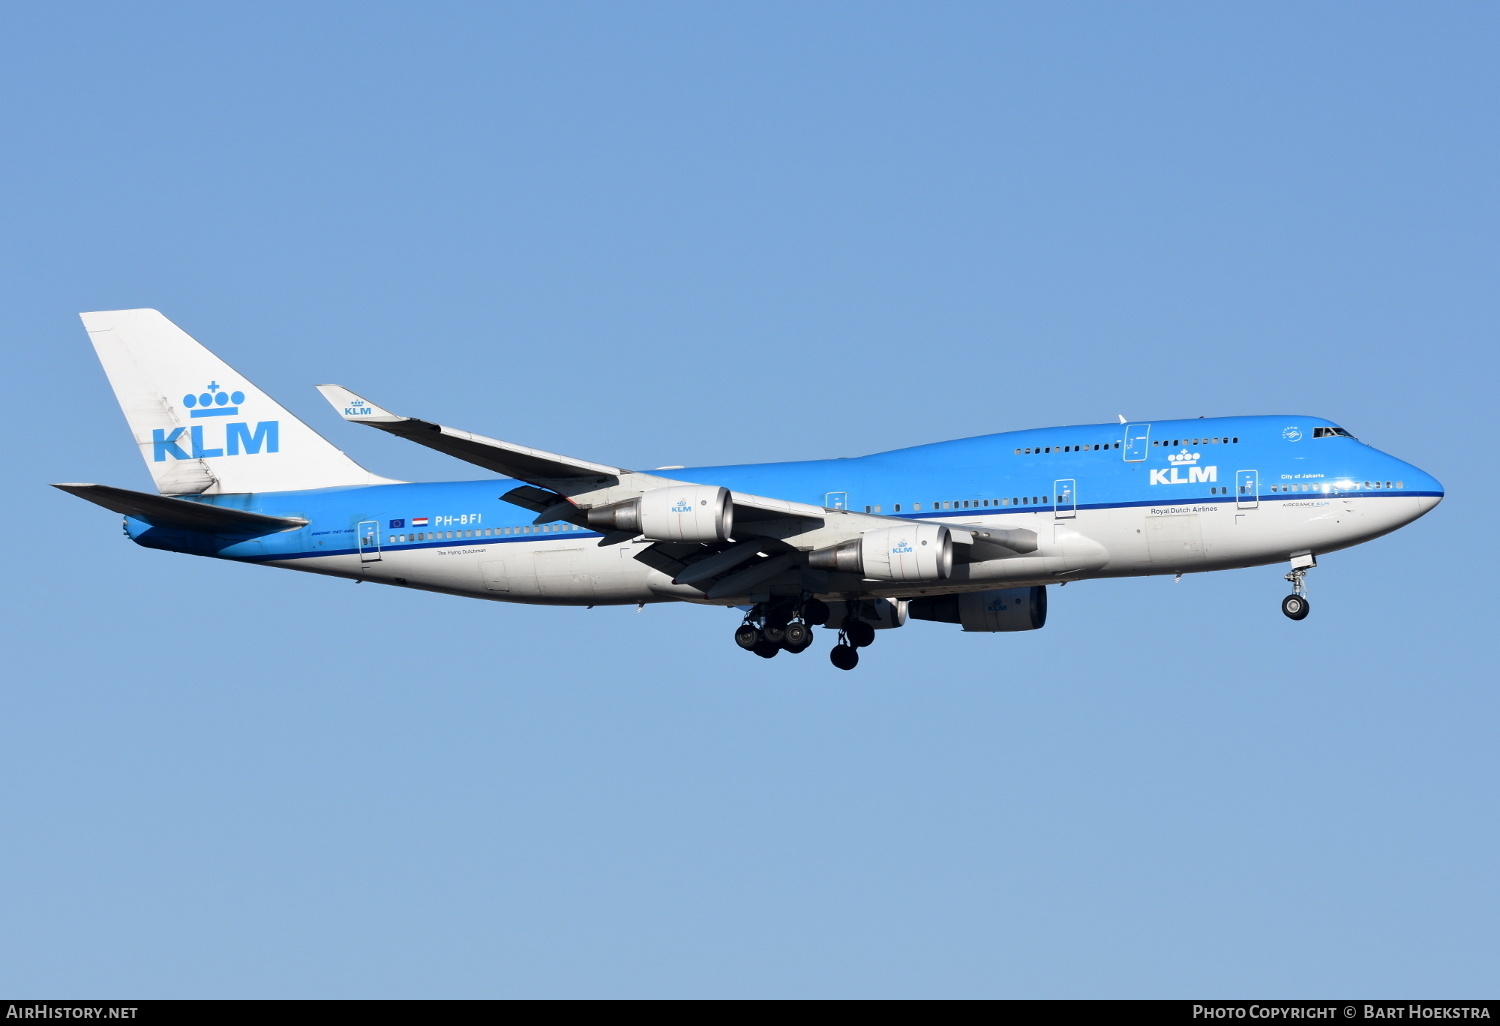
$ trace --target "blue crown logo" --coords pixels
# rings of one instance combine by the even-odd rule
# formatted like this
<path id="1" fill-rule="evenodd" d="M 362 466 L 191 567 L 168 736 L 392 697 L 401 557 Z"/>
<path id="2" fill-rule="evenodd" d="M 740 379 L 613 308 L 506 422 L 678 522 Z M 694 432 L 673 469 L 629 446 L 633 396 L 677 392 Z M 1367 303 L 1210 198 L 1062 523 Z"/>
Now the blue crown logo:
<path id="1" fill-rule="evenodd" d="M 183 396 L 182 405 L 189 409 L 191 418 L 227 416 L 237 416 L 239 412 L 238 406 L 246 399 L 242 391 L 225 392 L 216 382 L 211 381 L 204 392 L 196 395 L 188 394 Z"/>

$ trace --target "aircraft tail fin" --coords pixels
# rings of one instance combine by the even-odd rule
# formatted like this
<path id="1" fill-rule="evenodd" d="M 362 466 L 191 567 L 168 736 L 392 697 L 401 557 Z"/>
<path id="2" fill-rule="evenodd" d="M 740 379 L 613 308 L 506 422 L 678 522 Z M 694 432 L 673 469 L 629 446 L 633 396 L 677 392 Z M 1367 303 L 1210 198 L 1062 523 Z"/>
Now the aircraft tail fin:
<path id="1" fill-rule="evenodd" d="M 80 314 L 159 492 L 166 495 L 219 494 L 298 490 L 383 483 L 389 480 L 371 474 L 248 381 L 155 309 L 140 309 Z"/>

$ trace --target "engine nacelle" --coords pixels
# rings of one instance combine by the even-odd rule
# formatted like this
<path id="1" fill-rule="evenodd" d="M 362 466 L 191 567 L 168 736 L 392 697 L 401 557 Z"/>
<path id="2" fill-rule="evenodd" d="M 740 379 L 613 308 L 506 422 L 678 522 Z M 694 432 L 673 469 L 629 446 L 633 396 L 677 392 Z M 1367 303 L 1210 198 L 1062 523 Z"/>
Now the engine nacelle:
<path id="1" fill-rule="evenodd" d="M 854 539 L 810 552 L 808 562 L 812 568 L 855 574 L 868 579 L 902 582 L 932 581 L 946 579 L 951 573 L 953 562 L 952 538 L 946 525 L 913 524 L 869 531 Z"/>
<path id="2" fill-rule="evenodd" d="M 588 510 L 589 527 L 607 531 L 627 531 L 639 534 L 652 541 L 709 543 L 728 540 L 733 530 L 733 507 L 730 492 L 721 486 L 699 485 L 684 485 L 647 490 L 632 500 Z"/>
<path id="3" fill-rule="evenodd" d="M 952 595 L 914 598 L 909 603 L 909 615 L 914 618 L 941 622 L 960 623 L 965 632 L 1006 632 L 1038 629 L 1045 625 L 1047 612 L 1046 588 L 1038 586 L 1027 588 L 1001 589 Z"/>

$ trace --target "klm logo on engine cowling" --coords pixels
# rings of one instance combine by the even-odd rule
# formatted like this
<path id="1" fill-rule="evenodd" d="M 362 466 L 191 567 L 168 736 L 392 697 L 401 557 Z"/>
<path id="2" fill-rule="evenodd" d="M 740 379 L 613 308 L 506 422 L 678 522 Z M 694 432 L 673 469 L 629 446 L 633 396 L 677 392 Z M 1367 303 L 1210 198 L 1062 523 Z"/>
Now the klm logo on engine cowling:
<path id="1" fill-rule="evenodd" d="M 909 540 L 901 539 L 893 544 L 889 550 L 891 554 L 910 554 L 915 551 Z"/>
<path id="2" fill-rule="evenodd" d="M 693 508 L 688 500 L 684 498 L 679 498 L 671 508 L 671 512 L 679 514 L 684 514 L 693 512 Z"/>
<path id="3" fill-rule="evenodd" d="M 1165 484 L 1212 483 L 1217 482 L 1217 466 L 1198 466 L 1202 453 L 1191 452 L 1185 447 L 1178 452 L 1169 454 L 1167 458 L 1171 466 L 1150 470 L 1150 485 Z"/>
<path id="4" fill-rule="evenodd" d="M 241 391 L 224 391 L 217 382 L 210 382 L 203 393 L 183 395 L 181 403 L 191 419 L 215 418 L 214 422 L 170 429 L 152 429 L 153 461 L 200 459 L 279 452 L 279 421 L 257 421 L 253 427 L 245 421 L 221 422 L 217 418 L 238 417 L 246 395 Z"/>

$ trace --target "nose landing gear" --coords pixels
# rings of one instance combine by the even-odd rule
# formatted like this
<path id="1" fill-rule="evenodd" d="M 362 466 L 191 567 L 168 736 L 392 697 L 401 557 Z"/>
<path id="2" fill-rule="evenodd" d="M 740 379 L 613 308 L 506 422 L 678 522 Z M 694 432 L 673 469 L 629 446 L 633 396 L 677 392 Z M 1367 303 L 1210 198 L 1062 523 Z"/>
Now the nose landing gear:
<path id="1" fill-rule="evenodd" d="M 1293 585 L 1293 593 L 1284 598 L 1281 603 L 1282 612 L 1290 619 L 1299 621 L 1307 617 L 1310 611 L 1310 605 L 1306 596 L 1305 577 L 1307 570 L 1316 567 L 1315 557 L 1309 554 L 1293 557 L 1291 563 L 1292 569 L 1284 578 Z"/>

